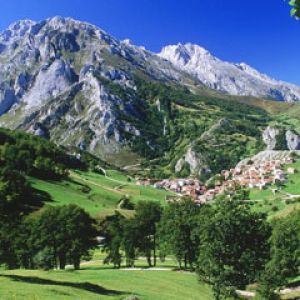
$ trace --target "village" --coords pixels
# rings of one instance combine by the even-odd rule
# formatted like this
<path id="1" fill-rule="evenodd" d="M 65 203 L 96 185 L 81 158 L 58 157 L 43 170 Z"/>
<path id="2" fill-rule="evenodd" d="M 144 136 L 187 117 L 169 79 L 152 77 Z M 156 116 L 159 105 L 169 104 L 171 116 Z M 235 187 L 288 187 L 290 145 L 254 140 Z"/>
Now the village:
<path id="1" fill-rule="evenodd" d="M 191 198 L 198 204 L 204 204 L 213 200 L 216 196 L 228 191 L 233 191 L 237 188 L 241 187 L 246 188 L 257 188 L 261 190 L 273 185 L 275 186 L 279 186 L 285 183 L 287 178 L 287 174 L 293 174 L 297 171 L 293 168 L 289 167 L 285 170 L 285 165 L 292 164 L 295 160 L 291 155 L 278 159 L 265 159 L 254 161 L 248 160 L 247 163 L 237 165 L 236 167 L 229 170 L 223 170 L 221 173 L 214 176 L 214 180 L 207 184 L 204 183 L 197 179 L 190 178 L 172 179 L 167 179 L 154 183 L 153 186 L 159 189 L 164 189 L 176 193 L 178 197 L 186 196 Z M 148 179 L 144 180 L 139 180 L 135 183 L 139 185 L 151 185 L 151 181 Z M 167 197 L 166 201 L 174 201 L 175 197 Z M 276 189 L 272 189 L 275 194 Z"/>

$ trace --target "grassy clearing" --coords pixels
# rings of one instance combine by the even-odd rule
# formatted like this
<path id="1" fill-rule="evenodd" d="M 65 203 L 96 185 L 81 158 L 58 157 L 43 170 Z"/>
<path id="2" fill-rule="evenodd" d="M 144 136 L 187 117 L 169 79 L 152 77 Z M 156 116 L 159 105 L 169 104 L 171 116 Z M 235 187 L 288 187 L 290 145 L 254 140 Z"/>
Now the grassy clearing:
<path id="1" fill-rule="evenodd" d="M 149 271 L 145 270 L 141 271 L 115 270 L 108 267 L 98 266 L 89 266 L 80 271 L 25 271 L 21 270 L 5 271 L 0 271 L 0 298 L 4 300 L 37 300 L 41 299 L 45 300 L 56 299 L 60 300 L 77 299 L 122 299 L 128 295 L 134 294 L 144 300 L 180 300 L 184 299 L 197 300 L 208 300 L 213 299 L 209 286 L 199 284 L 195 274 L 182 272 L 168 271 Z"/>
<path id="2" fill-rule="evenodd" d="M 164 204 L 166 195 L 172 194 L 162 190 L 158 190 L 151 187 L 138 186 L 131 182 L 128 182 L 128 177 L 120 172 L 112 170 L 108 170 L 108 177 L 103 176 L 92 172 L 71 172 L 69 179 L 57 182 L 58 181 L 45 181 L 34 178 L 30 178 L 30 181 L 33 187 L 38 190 L 44 192 L 48 195 L 48 201 L 45 202 L 50 205 L 63 205 L 73 203 L 83 208 L 92 215 L 96 215 L 105 211 L 111 213 L 113 209 L 117 209 L 117 204 L 120 199 L 126 195 L 134 202 L 141 200 L 151 200 L 158 201 Z"/>

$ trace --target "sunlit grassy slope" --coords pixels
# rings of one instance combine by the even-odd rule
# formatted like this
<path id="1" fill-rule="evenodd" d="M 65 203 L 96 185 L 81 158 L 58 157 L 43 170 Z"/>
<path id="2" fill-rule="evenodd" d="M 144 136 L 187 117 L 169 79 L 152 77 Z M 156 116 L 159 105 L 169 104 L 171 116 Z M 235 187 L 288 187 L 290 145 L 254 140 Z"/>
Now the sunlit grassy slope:
<path id="1" fill-rule="evenodd" d="M 195 274 L 189 273 L 170 271 L 144 271 L 114 270 L 107 267 L 91 266 L 79 271 L 25 271 L 21 270 L 7 271 L 0 271 L 0 299 L 3 300 L 66 300 L 70 299 L 75 300 L 122 299 L 131 294 L 137 295 L 141 300 L 181 300 L 185 299 L 194 300 L 208 300 L 213 299 L 210 288 L 199 283 Z"/>
<path id="2" fill-rule="evenodd" d="M 132 201 L 136 202 L 140 200 L 150 200 L 157 201 L 164 203 L 166 195 L 171 194 L 162 190 L 158 190 L 151 187 L 138 186 L 133 182 L 129 182 L 127 176 L 117 171 L 112 170 L 107 172 L 107 177 L 91 172 L 71 172 L 69 177 L 67 180 L 59 181 L 45 181 L 34 178 L 30 178 L 30 181 L 33 187 L 38 190 L 46 193 L 45 197 L 48 198 L 45 204 L 54 205 L 61 205 L 73 203 L 83 208 L 91 214 L 94 215 L 117 208 L 118 201 L 125 196 L 129 196 Z"/>

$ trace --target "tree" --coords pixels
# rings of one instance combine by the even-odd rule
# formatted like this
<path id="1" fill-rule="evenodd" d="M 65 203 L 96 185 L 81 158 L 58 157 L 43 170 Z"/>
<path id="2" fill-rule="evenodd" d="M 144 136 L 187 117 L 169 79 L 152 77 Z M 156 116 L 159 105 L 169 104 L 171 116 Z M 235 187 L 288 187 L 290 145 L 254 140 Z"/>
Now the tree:
<path id="1" fill-rule="evenodd" d="M 104 260 L 105 264 L 113 263 L 114 267 L 120 268 L 122 260 L 121 251 L 122 244 L 123 238 L 123 228 L 122 224 L 124 217 L 120 213 L 116 212 L 116 214 L 107 217 L 102 221 L 100 223 L 100 234 L 104 239 L 102 245 L 102 250 L 108 254 Z"/>
<path id="2" fill-rule="evenodd" d="M 138 228 L 136 239 L 137 245 L 136 245 L 140 252 L 142 252 L 146 255 L 148 264 L 151 268 L 152 264 L 152 251 L 153 253 L 153 265 L 156 266 L 156 252 L 157 236 L 157 232 L 156 227 L 161 217 L 162 209 L 158 201 L 139 201 L 136 206 L 135 211 L 135 217 L 130 221 L 134 223 L 136 228 Z"/>
<path id="3" fill-rule="evenodd" d="M 291 0 L 290 3 L 291 7 L 292 5 L 291 15 L 297 17 L 295 18 L 300 18 L 300 0 Z"/>
<path id="4" fill-rule="evenodd" d="M 126 266 L 129 267 L 134 267 L 135 260 L 137 255 L 137 247 L 138 243 L 137 238 L 138 238 L 140 234 L 140 230 L 137 226 L 136 222 L 133 222 L 132 219 L 125 219 L 125 217 L 122 221 L 122 225 L 121 225 L 123 230 L 122 237 L 122 242 L 123 248 L 125 252 L 126 262 Z"/>
<path id="5" fill-rule="evenodd" d="M 67 262 L 68 262 L 74 265 L 74 269 L 80 269 L 80 259 L 89 254 L 89 250 L 93 248 L 97 245 L 96 239 L 97 233 L 94 224 L 94 220 L 82 209 L 75 205 L 66 205 L 68 206 L 54 207 L 46 207 L 36 213 L 32 217 L 36 220 L 27 223 L 27 226 L 32 226 L 31 230 L 32 244 L 32 249 L 35 253 L 35 258 L 30 257 L 34 262 L 42 265 L 45 263 L 40 260 L 45 258 L 47 262 L 45 265 L 49 268 L 57 268 L 64 269 Z M 30 227 L 26 229 L 30 232 Z"/>
<path id="6" fill-rule="evenodd" d="M 157 228 L 156 228 L 161 216 L 162 209 L 159 203 L 154 201 L 140 201 L 135 206 L 135 215 L 131 218 L 126 218 L 116 211 L 114 215 L 106 217 L 104 220 L 100 222 L 100 235 L 104 237 L 103 245 L 103 250 L 108 254 L 104 261 L 106 263 L 113 263 L 115 267 L 120 268 L 122 260 L 121 251 L 124 250 L 126 259 L 126 265 L 131 267 L 134 266 L 134 261 L 138 253 L 147 256 L 148 266 L 152 266 L 152 256 L 153 258 L 153 265 L 156 265 Z"/>
<path id="7" fill-rule="evenodd" d="M 192 270 L 195 267 L 199 253 L 199 245 L 200 243 L 198 230 L 200 225 L 199 223 L 200 213 L 204 208 L 200 208 L 190 199 L 183 199 L 182 201 L 169 204 L 164 210 L 161 221 L 159 225 L 159 232 L 160 246 L 162 254 L 171 254 L 175 255 L 181 269 L 183 261 L 185 270 L 189 265 Z M 209 207 L 205 207 L 207 215 L 209 215 Z"/>
<path id="8" fill-rule="evenodd" d="M 9 219 L 17 217 L 22 214 L 26 211 L 28 211 L 30 202 L 32 196 L 32 192 L 30 186 L 26 180 L 26 178 L 20 172 L 12 170 L 8 167 L 3 167 L 0 171 L 0 217 Z"/>
<path id="9" fill-rule="evenodd" d="M 269 246 L 268 241 L 271 231 L 264 214 L 252 213 L 248 205 L 241 205 L 234 201 L 223 200 L 218 203 L 215 209 L 215 214 L 205 221 L 200 230 L 200 253 L 198 263 L 198 272 L 200 279 L 212 285 L 214 291 L 215 299 L 226 299 L 231 296 L 236 288 L 244 288 L 246 285 L 255 281 L 263 270 L 269 257 Z"/>
<path id="10" fill-rule="evenodd" d="M 98 243 L 96 240 L 97 232 L 95 228 L 95 221 L 81 208 L 75 205 L 69 205 L 61 208 L 59 216 L 58 216 L 60 225 L 63 225 L 60 231 L 60 237 L 65 241 L 58 247 L 60 260 L 62 268 L 66 267 L 65 266 L 64 261 L 67 261 L 67 258 L 73 265 L 76 270 L 80 268 L 80 261 L 82 257 L 89 257 L 89 250 L 96 247 Z"/>
<path id="11" fill-rule="evenodd" d="M 21 221 L 22 216 L 30 211 L 31 211 L 30 204 L 32 196 L 32 192 L 31 188 L 23 174 L 17 171 L 12 170 L 9 166 L 5 166 L 0 169 L 0 263 L 4 263 L 9 268 L 13 268 L 18 266 L 18 261 L 14 245 L 14 240 L 18 232 L 18 227 Z"/>
<path id="12" fill-rule="evenodd" d="M 18 267 L 18 260 L 15 252 L 14 243 L 14 239 L 16 232 L 16 227 L 15 222 L 8 222 L 2 219 L 0 219 L 0 265 L 5 264 L 8 269 L 12 269 Z"/>
<path id="13" fill-rule="evenodd" d="M 126 194 L 125 196 L 121 196 L 123 197 L 119 200 L 118 204 L 118 208 L 121 209 L 134 210 L 135 206 L 134 203 L 132 203 L 130 199 Z"/>
<path id="14" fill-rule="evenodd" d="M 260 293 L 267 299 L 272 299 L 274 296 L 274 290 L 287 284 L 290 277 L 297 276 L 300 268 L 300 212 L 299 210 L 292 213 L 283 219 L 276 220 L 273 230 L 271 240 L 271 259 L 268 263 L 264 274 L 261 279 Z"/>

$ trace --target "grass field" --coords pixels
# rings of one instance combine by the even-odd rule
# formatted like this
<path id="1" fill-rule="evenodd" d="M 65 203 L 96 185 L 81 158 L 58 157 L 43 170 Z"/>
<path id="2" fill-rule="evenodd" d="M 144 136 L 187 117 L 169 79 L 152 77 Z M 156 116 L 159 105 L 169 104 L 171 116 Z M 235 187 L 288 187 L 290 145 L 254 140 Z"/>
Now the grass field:
<path id="1" fill-rule="evenodd" d="M 0 300 L 50 300 L 54 299 L 61 300 L 112 299 L 122 299 L 131 294 L 137 295 L 141 300 L 209 300 L 213 298 L 209 287 L 198 283 L 196 275 L 191 273 L 171 271 L 129 270 L 115 270 L 108 267 L 98 266 L 90 266 L 78 271 L 25 271 L 21 270 L 11 271 L 0 271 Z"/>
<path id="2" fill-rule="evenodd" d="M 108 171 L 108 175 L 107 177 L 91 172 L 80 172 L 71 172 L 68 180 L 50 182 L 34 178 L 30 178 L 30 181 L 33 187 L 38 190 L 46 193 L 46 203 L 50 205 L 61 205 L 73 203 L 83 208 L 92 215 L 103 213 L 107 210 L 109 212 L 113 209 L 117 208 L 117 204 L 120 199 L 126 195 L 134 202 L 141 200 L 151 200 L 165 203 L 165 196 L 172 194 L 165 191 L 156 189 L 150 187 L 138 186 L 128 181 L 128 177 L 117 171 Z"/>

